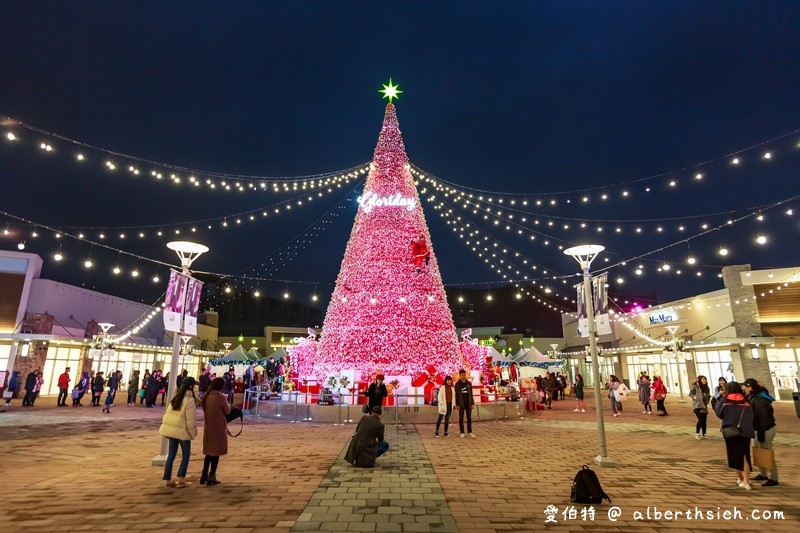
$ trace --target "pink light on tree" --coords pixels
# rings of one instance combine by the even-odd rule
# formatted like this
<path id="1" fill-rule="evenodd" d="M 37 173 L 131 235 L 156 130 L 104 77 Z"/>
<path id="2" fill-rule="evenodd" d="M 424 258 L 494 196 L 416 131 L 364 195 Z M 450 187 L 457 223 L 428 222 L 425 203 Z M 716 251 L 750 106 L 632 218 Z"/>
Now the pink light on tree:
<path id="1" fill-rule="evenodd" d="M 372 376 L 378 369 L 387 375 L 414 375 L 431 365 L 447 375 L 464 366 L 454 326 L 420 200 L 411 175 L 394 105 L 386 106 L 385 117 L 351 234 L 324 323 L 314 371 L 318 377 L 345 369 L 355 369 Z M 429 255 L 417 272 L 411 243 L 425 239 Z"/>

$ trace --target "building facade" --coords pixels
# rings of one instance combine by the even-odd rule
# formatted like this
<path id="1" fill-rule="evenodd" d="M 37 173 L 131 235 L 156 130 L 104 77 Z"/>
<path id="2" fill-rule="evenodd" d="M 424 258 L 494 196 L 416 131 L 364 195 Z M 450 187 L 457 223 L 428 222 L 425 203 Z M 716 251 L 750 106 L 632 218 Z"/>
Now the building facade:
<path id="1" fill-rule="evenodd" d="M 800 267 L 760 271 L 752 271 L 749 265 L 733 265 L 722 268 L 723 289 L 670 303 L 649 307 L 637 313 L 616 312 L 611 321 L 612 333 L 598 337 L 601 378 L 604 384 L 612 373 L 630 384 L 634 383 L 641 372 L 661 376 L 671 393 L 685 395 L 698 375 L 706 376 L 713 389 L 719 377 L 742 382 L 745 378 L 755 378 L 780 400 L 790 400 L 792 392 L 798 392 L 798 367 L 800 363 L 800 284 Z M 562 352 L 572 358 L 573 374 L 580 371 L 588 384 L 593 385 L 587 339 L 578 334 L 578 319 L 574 313 L 563 314 L 562 321 L 566 346 Z M 675 329 L 674 338 L 669 329 Z"/>

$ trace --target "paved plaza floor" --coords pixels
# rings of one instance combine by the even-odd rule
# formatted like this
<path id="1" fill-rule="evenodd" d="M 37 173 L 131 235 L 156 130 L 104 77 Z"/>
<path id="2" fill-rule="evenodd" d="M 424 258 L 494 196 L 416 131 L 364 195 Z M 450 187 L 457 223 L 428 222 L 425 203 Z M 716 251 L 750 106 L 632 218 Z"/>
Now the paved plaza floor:
<path id="1" fill-rule="evenodd" d="M 354 469 L 342 459 L 354 426 L 248 420 L 241 438 L 231 439 L 230 454 L 221 458 L 218 476 L 223 484 L 210 488 L 196 483 L 202 466 L 201 440 L 195 440 L 188 478 L 194 483 L 185 489 L 163 489 L 162 468 L 150 466 L 159 449 L 157 430 L 163 410 L 119 405 L 107 416 L 97 408 L 56 408 L 54 398 L 41 398 L 33 408 L 14 407 L 0 415 L 0 462 L 4 502 L 0 523 L 1 531 L 163 530 L 168 531 L 511 531 L 797 531 L 800 522 L 800 423 L 790 403 L 777 403 L 778 437 L 775 451 L 780 470 L 780 486 L 765 488 L 755 483 L 749 493 L 735 486 L 735 473 L 727 468 L 718 420 L 710 414 L 710 440 L 694 440 L 694 418 L 688 403 L 668 402 L 670 417 L 645 416 L 628 401 L 620 418 L 606 417 L 609 452 L 617 467 L 595 469 L 612 502 L 592 506 L 569 503 L 571 480 L 582 463 L 591 466 L 598 449 L 594 409 L 575 414 L 573 401 L 554 402 L 553 409 L 528 418 L 475 424 L 476 439 L 458 438 L 457 415 L 448 438 L 434 438 L 433 424 L 387 426 L 386 436 L 392 447 L 373 469 Z M 724 519 L 726 510 L 736 517 Z"/>

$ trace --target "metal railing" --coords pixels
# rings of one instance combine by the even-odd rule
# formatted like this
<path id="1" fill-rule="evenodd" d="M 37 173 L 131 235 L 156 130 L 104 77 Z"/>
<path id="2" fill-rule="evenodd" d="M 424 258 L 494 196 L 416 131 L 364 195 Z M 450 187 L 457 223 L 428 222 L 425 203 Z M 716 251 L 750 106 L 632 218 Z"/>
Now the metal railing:
<path id="1" fill-rule="evenodd" d="M 357 423 L 364 414 L 362 410 L 366 399 L 363 395 L 355 393 L 344 395 L 290 391 L 282 392 L 277 399 L 274 392 L 267 392 L 269 385 L 260 385 L 245 391 L 244 407 L 245 413 L 256 418 L 287 420 L 293 423 L 305 422 L 343 424 Z M 508 401 L 494 393 L 491 401 L 476 402 L 472 414 L 473 422 L 494 421 L 516 419 L 526 419 L 530 416 L 540 414 L 537 407 L 539 396 L 536 392 L 524 392 L 514 401 Z M 419 394 L 396 394 L 390 396 L 389 405 L 382 405 L 384 422 L 397 425 L 420 423 L 435 423 L 438 416 L 438 407 L 425 402 L 429 395 Z M 455 408 L 451 415 L 451 423 L 458 418 Z M 319 403 L 321 397 L 324 403 Z"/>

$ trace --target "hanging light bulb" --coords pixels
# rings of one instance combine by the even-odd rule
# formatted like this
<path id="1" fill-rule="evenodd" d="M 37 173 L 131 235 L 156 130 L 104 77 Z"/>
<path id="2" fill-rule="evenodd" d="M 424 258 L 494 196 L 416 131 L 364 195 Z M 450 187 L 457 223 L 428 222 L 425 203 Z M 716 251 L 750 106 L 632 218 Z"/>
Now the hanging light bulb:
<path id="1" fill-rule="evenodd" d="M 689 258 L 688 256 L 687 263 L 691 265 L 692 265 L 696 263 L 696 259 L 694 257 L 690 256 Z"/>
<path id="2" fill-rule="evenodd" d="M 758 235 L 756 239 L 756 242 L 761 245 L 766 244 L 767 240 L 766 236 L 762 235 Z"/>
<path id="3" fill-rule="evenodd" d="M 26 245 L 25 241 L 21 241 L 17 246 L 18 250 L 22 251 L 23 250 L 24 250 Z"/>
<path id="4" fill-rule="evenodd" d="M 463 303 L 464 302 L 464 298 L 461 296 L 458 297 L 458 302 L 461 303 Z"/>
<path id="5" fill-rule="evenodd" d="M 115 266 L 112 271 L 115 275 L 119 274 L 121 271 L 120 267 L 119 266 Z"/>
<path id="6" fill-rule="evenodd" d="M 259 290 L 257 290 L 254 292 L 254 296 L 258 298 L 259 296 L 260 298 L 261 294 Z"/>
<path id="7" fill-rule="evenodd" d="M 232 290 L 230 286 L 226 286 L 224 290 L 225 290 L 226 293 L 231 293 Z"/>
<path id="8" fill-rule="evenodd" d="M 288 292 L 285 292 L 283 295 L 284 299 L 288 299 L 290 296 Z"/>
<path id="9" fill-rule="evenodd" d="M 152 280 L 153 280 L 154 283 L 158 283 L 160 280 L 159 276 L 157 275 L 155 275 Z"/>
<path id="10" fill-rule="evenodd" d="M 491 294 L 489 294 L 486 299 L 488 300 L 486 301 L 492 301 L 492 299 L 493 299 Z"/>
<path id="11" fill-rule="evenodd" d="M 131 273 L 132 277 L 136 278 L 137 277 L 139 276 L 139 272 L 138 269 L 134 269 Z"/>
<path id="12" fill-rule="evenodd" d="M 8 140 L 12 141 L 16 139 L 16 137 L 13 132 L 8 132 L 6 136 Z"/>
<path id="13" fill-rule="evenodd" d="M 723 247 L 721 247 L 718 252 L 720 256 L 727 256 L 729 252 L 727 248 Z"/>
<path id="14" fill-rule="evenodd" d="M 91 259 L 87 259 L 84 263 L 85 268 L 91 268 L 93 265 L 93 263 Z"/>
<path id="15" fill-rule="evenodd" d="M 63 256 L 59 250 L 54 256 L 54 260 L 58 262 L 60 262 L 63 258 Z"/>
<path id="16" fill-rule="evenodd" d="M 311 299 L 316 302 L 318 300 L 318 296 L 315 294 L 313 294 Z"/>

